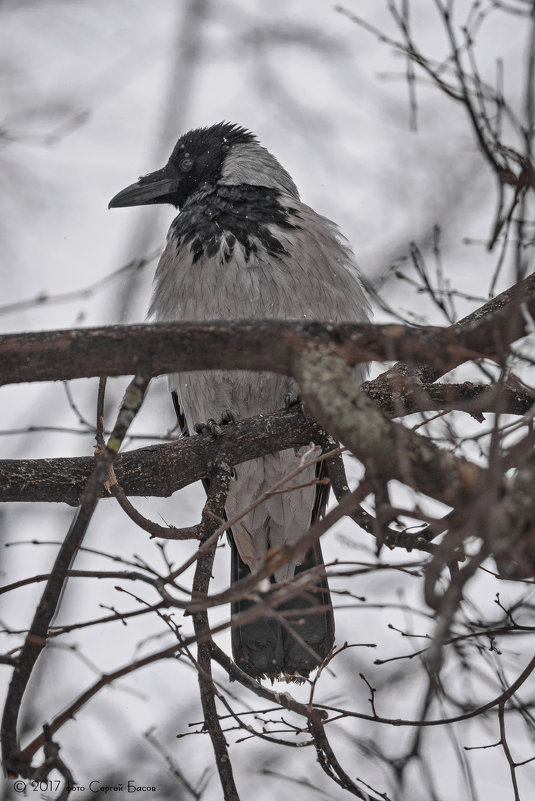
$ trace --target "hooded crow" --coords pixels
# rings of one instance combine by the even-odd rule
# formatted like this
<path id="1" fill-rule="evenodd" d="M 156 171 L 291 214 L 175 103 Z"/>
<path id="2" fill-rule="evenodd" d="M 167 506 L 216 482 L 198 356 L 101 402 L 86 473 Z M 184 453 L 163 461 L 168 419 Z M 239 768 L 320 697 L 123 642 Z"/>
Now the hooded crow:
<path id="1" fill-rule="evenodd" d="M 166 202 L 181 210 L 172 223 L 155 275 L 150 314 L 157 321 L 204 321 L 241 318 L 362 322 L 368 319 L 369 309 L 352 252 L 335 224 L 302 203 L 294 181 L 273 155 L 261 146 L 252 132 L 233 124 L 223 122 L 188 132 L 179 138 L 167 164 L 118 193 L 108 205 L 113 208 Z M 321 664 L 334 646 L 334 617 L 320 544 L 275 571 L 271 583 L 286 582 L 314 567 L 311 582 L 272 612 L 242 624 L 239 617 L 253 605 L 252 599 L 237 600 L 232 607 L 232 644 L 235 663 L 255 678 L 285 676 L 300 680 Z M 184 433 L 193 432 L 201 421 L 244 418 L 281 409 L 288 398 L 297 398 L 298 388 L 290 378 L 276 374 L 216 370 L 204 372 L 187 372 L 170 376 L 170 387 Z M 328 489 L 313 482 L 317 469 L 312 465 L 292 483 L 301 488 L 274 495 L 246 514 L 231 528 L 232 581 L 236 581 L 261 567 L 270 548 L 299 541 L 317 517 L 324 513 Z M 230 519 L 297 466 L 294 449 L 251 460 L 237 467 L 227 500 L 226 513 Z M 356 379 L 363 380 L 364 370 L 356 369 Z M 268 604 L 270 592 L 263 596 Z"/>

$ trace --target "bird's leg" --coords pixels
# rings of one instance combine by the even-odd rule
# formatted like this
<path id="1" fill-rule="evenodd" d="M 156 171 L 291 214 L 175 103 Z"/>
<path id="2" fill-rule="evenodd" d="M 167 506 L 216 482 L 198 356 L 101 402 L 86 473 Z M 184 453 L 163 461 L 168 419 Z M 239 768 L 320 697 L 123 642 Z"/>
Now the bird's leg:
<path id="1" fill-rule="evenodd" d="M 234 415 L 230 409 L 224 409 L 218 422 L 214 418 L 210 418 L 205 422 L 201 422 L 194 424 L 194 431 L 198 434 L 204 434 L 209 433 L 215 437 L 222 434 L 222 426 L 228 425 L 234 423 L 235 419 Z"/>
<path id="2" fill-rule="evenodd" d="M 299 411 L 304 414 L 305 410 L 304 402 L 299 394 L 288 392 L 284 394 L 284 403 L 286 411 Z"/>
<path id="3" fill-rule="evenodd" d="M 231 424 L 236 422 L 235 416 L 231 410 L 227 408 L 222 413 L 220 419 L 220 425 L 224 425 Z"/>

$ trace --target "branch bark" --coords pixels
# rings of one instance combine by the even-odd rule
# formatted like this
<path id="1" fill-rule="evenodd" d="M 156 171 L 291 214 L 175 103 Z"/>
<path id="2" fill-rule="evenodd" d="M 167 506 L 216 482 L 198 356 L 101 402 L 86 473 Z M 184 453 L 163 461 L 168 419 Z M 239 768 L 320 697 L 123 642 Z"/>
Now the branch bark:
<path id="1" fill-rule="evenodd" d="M 225 801 L 240 801 L 233 774 L 231 761 L 217 711 L 215 699 L 215 687 L 212 674 L 211 659 L 211 648 L 212 642 L 207 611 L 198 611 L 193 614 L 193 624 L 198 643 L 198 669 L 197 674 L 204 717 L 204 727 L 210 736 Z M 227 460 L 221 459 L 213 463 L 209 472 L 209 487 L 206 507 L 213 515 L 203 515 L 202 530 L 202 544 L 206 543 L 211 538 L 218 527 L 218 521 L 223 517 L 231 478 L 231 467 Z M 216 542 L 211 549 L 201 553 L 197 562 L 193 584 L 193 592 L 205 599 L 208 593 L 216 546 Z"/>
<path id="2" fill-rule="evenodd" d="M 127 496 L 149 496 L 168 497 L 178 490 L 205 477 L 208 465 L 222 448 L 228 452 L 233 465 L 282 449 L 296 447 L 319 441 L 325 435 L 318 423 L 297 411 L 281 411 L 268 416 L 260 416 L 223 427 L 221 435 L 215 439 L 210 435 L 183 438 L 175 442 L 148 446 L 119 454 L 114 463 L 114 472 L 121 487 Z M 86 481 L 94 465 L 93 457 L 0 461 L 0 501 L 23 501 L 62 502 L 77 506 Z M 104 499 L 112 496 L 101 486 L 98 495 Z"/>
<path id="3" fill-rule="evenodd" d="M 472 358 L 501 358 L 511 343 L 529 333 L 529 326 L 519 310 L 519 302 L 524 302 L 531 316 L 535 318 L 535 275 L 531 275 L 494 299 L 465 320 L 451 327 L 387 325 L 246 320 L 121 326 L 3 335 L 0 339 L 0 384 L 63 380 L 101 375 L 114 376 L 134 373 L 150 376 L 174 372 L 219 369 L 241 369 L 294 375 L 294 361 L 303 350 L 313 351 L 327 345 L 351 366 L 375 360 L 400 360 L 413 364 L 432 365 L 435 377 Z"/>

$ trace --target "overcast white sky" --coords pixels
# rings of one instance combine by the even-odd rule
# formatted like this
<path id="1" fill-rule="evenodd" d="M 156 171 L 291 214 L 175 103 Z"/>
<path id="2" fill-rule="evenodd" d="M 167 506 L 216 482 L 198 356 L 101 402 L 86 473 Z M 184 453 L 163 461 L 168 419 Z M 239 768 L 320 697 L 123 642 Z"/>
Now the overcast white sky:
<path id="1" fill-rule="evenodd" d="M 0 5 L 0 251 L 2 266 L 0 307 L 46 293 L 55 294 L 83 288 L 107 276 L 130 259 L 161 248 L 175 210 L 139 208 L 107 211 L 108 199 L 139 176 L 163 165 L 176 139 L 185 129 L 226 119 L 251 128 L 292 174 L 304 201 L 337 222 L 351 242 L 364 275 L 374 281 L 416 241 L 428 253 L 433 224 L 443 225 L 444 266 L 454 285 L 469 293 L 484 294 L 497 257 L 485 251 L 494 201 L 492 179 L 472 140 L 463 112 L 426 85 L 419 86 L 418 134 L 410 130 L 404 60 L 335 10 L 328 0 L 219 0 L 206 3 L 203 20 L 184 16 L 189 4 L 165 0 L 3 1 Z M 197 778 L 212 756 L 207 738 L 186 738 L 173 744 L 172 735 L 199 717 L 193 671 L 173 663 L 159 666 L 98 697 L 80 717 L 92 739 L 80 741 L 76 722 L 67 726 L 60 740 L 81 781 L 127 761 L 132 753 L 144 770 L 143 780 L 164 767 L 158 756 L 149 764 L 140 732 L 160 721 L 179 761 Z M 48 329 L 144 320 L 155 262 L 137 278 L 119 279 L 91 297 L 0 313 L 1 332 Z M 0 391 L 1 429 L 36 425 L 77 426 L 61 385 L 4 387 Z M 497 53 L 503 59 L 506 92 L 515 104 L 521 100 L 522 22 L 496 13 L 481 28 L 478 55 L 482 76 L 494 83 Z M 110 502 L 101 504 L 87 538 L 91 547 L 156 559 L 155 547 Z M 61 538 L 73 513 L 72 509 L 12 505 L 1 516 L 3 541 Z M 53 433 L 0 437 L 2 458 L 91 454 L 93 438 Z M 95 670 L 71 654 L 50 662 L 41 716 L 52 715 L 92 680 Z M 135 640 L 151 634 L 150 625 L 133 624 L 127 633 L 89 630 L 83 649 L 103 671 L 132 659 Z M 198 487 L 166 500 L 140 500 L 138 506 L 152 517 L 184 525 L 197 521 L 203 498 Z M 84 587 L 70 583 L 65 602 L 64 621 L 98 615 L 98 603 L 118 604 L 113 586 Z M 390 609 L 367 615 L 341 611 L 337 624 L 341 643 L 346 636 L 366 642 L 393 620 Z M 444 35 L 438 30 L 434 2 L 413 2 L 413 25 L 425 52 L 437 57 L 446 52 Z M 480 777 L 480 798 L 502 799 L 507 766 L 490 751 L 478 751 L 470 758 Z M 153 388 L 135 430 L 161 432 L 173 425 L 173 411 L 162 379 Z M 34 551 L 22 546 L 8 550 L 5 564 L 11 580 L 29 574 L 27 559 L 36 559 L 35 570 L 45 569 L 54 554 L 48 545 Z M 351 765 L 375 786 L 387 790 L 389 777 L 374 769 L 346 735 L 333 736 Z M 408 578 L 390 576 L 362 587 L 375 600 L 420 597 Z M 391 303 L 442 324 L 435 311 L 401 282 L 385 287 Z M 281 771 L 272 750 L 250 743 L 237 746 L 240 783 L 262 761 Z M 25 626 L 40 588 L 23 590 L 2 614 L 12 625 Z M 393 30 L 385 4 L 377 0 L 348 0 L 346 6 L 376 25 Z M 346 797 L 324 782 L 310 749 L 301 749 L 297 771 L 328 791 L 318 798 Z M 72 381 L 72 392 L 83 414 L 93 420 L 97 381 Z M 355 543 L 355 531 L 340 523 L 326 544 L 328 556 L 343 553 L 345 536 Z M 355 664 L 341 660 L 341 674 L 328 685 L 333 698 Z M 109 420 L 127 379 L 111 382 Z M 255 801 L 272 800 L 274 784 L 255 784 Z M 445 776 L 456 761 L 452 744 L 439 756 Z M 397 714 L 412 708 L 417 688 L 407 686 Z M 399 648 L 399 638 L 385 633 L 380 656 Z M 456 773 L 450 797 L 467 798 L 461 774 Z M 216 586 L 227 581 L 225 554 L 216 567 Z M 177 562 L 192 546 L 181 543 L 171 549 Z M 215 776 L 203 800 L 220 798 Z M 369 669 L 376 655 L 363 651 L 359 664 Z M 511 283 L 510 265 L 506 264 L 499 288 Z M 475 728 L 477 743 L 497 735 Z M 464 745 L 469 741 L 472 723 L 461 730 Z M 394 752 L 399 731 L 386 735 Z M 61 662 L 61 682 L 49 680 Z M 460 315 L 479 304 L 459 304 Z M 470 3 L 458 2 L 460 20 Z M 414 787 L 413 801 L 427 797 Z M 479 245 L 464 245 L 464 237 L 480 241 Z"/>

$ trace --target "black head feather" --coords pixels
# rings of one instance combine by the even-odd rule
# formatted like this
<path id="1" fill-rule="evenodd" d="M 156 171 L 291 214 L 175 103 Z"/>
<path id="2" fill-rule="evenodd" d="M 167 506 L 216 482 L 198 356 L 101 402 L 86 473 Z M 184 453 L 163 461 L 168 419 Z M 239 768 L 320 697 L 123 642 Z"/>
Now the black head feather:
<path id="1" fill-rule="evenodd" d="M 234 124 L 221 122 L 211 126 L 192 130 L 180 137 L 167 164 L 161 169 L 142 177 L 135 183 L 118 193 L 110 202 L 109 207 L 120 207 L 160 203 L 168 203 L 181 208 L 188 198 L 200 189 L 217 184 L 221 176 L 226 156 L 235 145 L 257 143 L 256 137 L 249 131 Z"/>
<path id="2" fill-rule="evenodd" d="M 217 183 L 221 175 L 222 166 L 227 155 L 235 145 L 256 143 L 257 139 L 250 131 L 232 123 L 221 122 L 211 126 L 192 130 L 180 137 L 170 157 L 166 170 L 177 174 L 181 181 L 181 196 L 175 205 L 182 206 L 185 199 L 203 183 Z"/>

